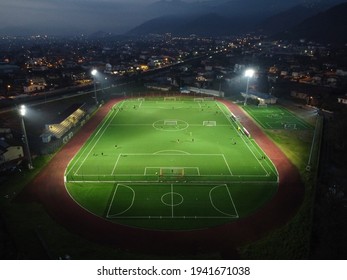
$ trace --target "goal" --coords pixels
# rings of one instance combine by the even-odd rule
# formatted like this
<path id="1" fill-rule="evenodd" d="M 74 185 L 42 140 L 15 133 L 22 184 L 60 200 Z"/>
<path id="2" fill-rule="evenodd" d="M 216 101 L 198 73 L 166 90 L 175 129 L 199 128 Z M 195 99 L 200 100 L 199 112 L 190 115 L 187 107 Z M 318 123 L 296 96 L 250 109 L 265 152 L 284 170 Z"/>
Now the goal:
<path id="1" fill-rule="evenodd" d="M 284 129 L 297 129 L 297 128 L 296 124 L 292 123 L 293 124 L 284 124 Z"/>
<path id="2" fill-rule="evenodd" d="M 143 102 L 141 101 L 145 101 L 145 98 L 138 98 L 137 100 Z"/>
<path id="3" fill-rule="evenodd" d="M 164 101 L 176 101 L 176 97 L 164 97 Z"/>
<path id="4" fill-rule="evenodd" d="M 164 120 L 164 125 L 173 126 L 177 126 L 177 120 Z"/>
<path id="5" fill-rule="evenodd" d="M 216 126 L 216 121 L 203 121 L 203 126 Z"/>
<path id="6" fill-rule="evenodd" d="M 159 172 L 160 176 L 184 176 L 184 168 L 182 167 L 161 167 Z"/>
<path id="7" fill-rule="evenodd" d="M 204 100 L 204 98 L 194 98 L 194 101 L 197 102 L 203 102 Z"/>

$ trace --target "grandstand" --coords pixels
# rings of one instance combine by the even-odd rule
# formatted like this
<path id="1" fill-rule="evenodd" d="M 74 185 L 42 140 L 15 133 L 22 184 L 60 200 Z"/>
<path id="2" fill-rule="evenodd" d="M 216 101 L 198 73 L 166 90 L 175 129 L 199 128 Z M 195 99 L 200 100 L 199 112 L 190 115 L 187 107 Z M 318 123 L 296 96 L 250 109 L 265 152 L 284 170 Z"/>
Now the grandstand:
<path id="1" fill-rule="evenodd" d="M 61 114 L 59 116 L 53 123 L 47 124 L 45 125 L 45 129 L 41 136 L 43 142 L 50 142 L 50 139 L 53 138 L 59 139 L 63 137 L 72 127 L 76 126 L 81 119 L 86 115 L 85 104 L 78 103 L 72 105 L 68 108 Z"/>
<path id="2" fill-rule="evenodd" d="M 277 98 L 271 95 L 270 94 L 253 91 L 249 91 L 248 94 L 247 98 L 253 99 L 258 101 L 260 105 L 269 104 L 276 104 L 277 102 Z M 241 95 L 244 97 L 246 97 L 246 93 L 245 92 L 241 92 Z"/>

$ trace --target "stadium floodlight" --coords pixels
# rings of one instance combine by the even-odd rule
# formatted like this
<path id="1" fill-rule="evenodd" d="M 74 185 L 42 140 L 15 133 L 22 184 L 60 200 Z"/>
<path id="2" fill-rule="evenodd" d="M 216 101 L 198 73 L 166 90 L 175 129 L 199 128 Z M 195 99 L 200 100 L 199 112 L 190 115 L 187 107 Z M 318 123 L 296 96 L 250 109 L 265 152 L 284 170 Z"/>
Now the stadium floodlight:
<path id="1" fill-rule="evenodd" d="M 221 87 L 223 75 L 218 75 L 217 78 L 219 81 L 219 96 L 222 97 L 221 94 Z"/>
<path id="2" fill-rule="evenodd" d="M 248 105 L 247 104 L 247 100 L 249 91 L 249 83 L 250 77 L 251 79 L 254 75 L 255 71 L 252 69 L 247 69 L 245 72 L 245 77 L 247 77 L 247 83 L 245 97 L 244 106 Z"/>
<path id="3" fill-rule="evenodd" d="M 94 68 L 91 72 L 92 76 L 93 76 L 94 92 L 94 96 L 96 104 L 97 106 L 98 104 L 96 89 L 96 77 L 98 73 L 99 72 L 95 69 Z"/>
<path id="4" fill-rule="evenodd" d="M 19 109 L 19 113 L 21 117 L 21 122 L 22 126 L 23 134 L 26 150 L 28 158 L 28 167 L 29 169 L 33 169 L 33 167 L 31 155 L 26 130 L 24 119 L 24 118 L 26 114 L 26 107 L 25 105 L 21 105 Z"/>

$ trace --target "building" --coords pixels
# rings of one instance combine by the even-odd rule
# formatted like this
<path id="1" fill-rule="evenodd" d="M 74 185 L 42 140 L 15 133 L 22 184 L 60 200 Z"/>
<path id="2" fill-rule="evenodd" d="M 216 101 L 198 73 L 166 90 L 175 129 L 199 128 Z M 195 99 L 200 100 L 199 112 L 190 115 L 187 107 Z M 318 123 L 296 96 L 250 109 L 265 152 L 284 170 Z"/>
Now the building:
<path id="1" fill-rule="evenodd" d="M 246 97 L 251 99 L 256 100 L 260 103 L 258 104 L 276 104 L 277 102 L 277 98 L 271 95 L 270 94 L 253 91 L 249 91 L 248 94 L 248 96 L 245 92 L 241 92 L 241 94 L 245 99 Z"/>
<path id="2" fill-rule="evenodd" d="M 24 157 L 23 149 L 22 146 L 12 146 L 9 144 L 4 140 L 0 139 L 0 171 L 3 171 L 8 169 L 16 165 L 21 162 Z"/>
<path id="3" fill-rule="evenodd" d="M 43 132 L 40 137 L 44 143 L 49 143 L 53 138 L 58 139 L 63 138 L 63 142 L 67 142 L 68 138 L 72 138 L 67 135 L 71 128 L 75 127 L 81 120 L 86 115 L 86 111 L 84 108 L 84 104 L 74 104 L 63 112 L 57 120 L 52 123 L 46 124 Z"/>
<path id="4" fill-rule="evenodd" d="M 216 90 L 200 88 L 187 86 L 180 89 L 180 92 L 183 93 L 195 93 L 204 95 L 208 96 L 223 97 L 224 97 L 224 93 L 225 92 Z"/>
<path id="5" fill-rule="evenodd" d="M 347 95 L 343 96 L 336 98 L 338 99 L 338 103 L 347 105 Z"/>

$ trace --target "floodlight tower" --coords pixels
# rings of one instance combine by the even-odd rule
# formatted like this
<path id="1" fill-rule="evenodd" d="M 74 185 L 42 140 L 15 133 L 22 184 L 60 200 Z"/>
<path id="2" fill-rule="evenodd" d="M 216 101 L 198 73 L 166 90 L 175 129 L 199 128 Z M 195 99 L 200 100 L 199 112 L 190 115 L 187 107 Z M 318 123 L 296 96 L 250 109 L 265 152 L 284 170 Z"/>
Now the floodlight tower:
<path id="1" fill-rule="evenodd" d="M 99 72 L 95 69 L 94 68 L 91 72 L 92 76 L 93 76 L 94 92 L 94 96 L 96 104 L 97 106 L 98 104 L 96 89 L 96 76 L 98 73 Z"/>
<path id="2" fill-rule="evenodd" d="M 244 104 L 245 106 L 247 105 L 247 101 L 249 90 L 249 83 L 250 77 L 251 79 L 254 75 L 254 72 L 256 72 L 252 69 L 247 69 L 245 72 L 245 77 L 247 78 L 247 82 L 246 91 Z"/>
<path id="3" fill-rule="evenodd" d="M 29 163 L 28 162 L 28 167 L 29 169 L 33 169 L 33 167 L 31 155 L 29 146 L 28 139 L 25 126 L 24 118 L 26 114 L 26 109 L 25 105 L 21 105 L 19 109 L 19 113 L 21 117 L 21 121 L 24 138 L 25 145 Z"/>
<path id="4" fill-rule="evenodd" d="M 221 87 L 223 75 L 218 75 L 217 78 L 219 81 L 219 97 L 223 97 L 221 95 Z"/>

